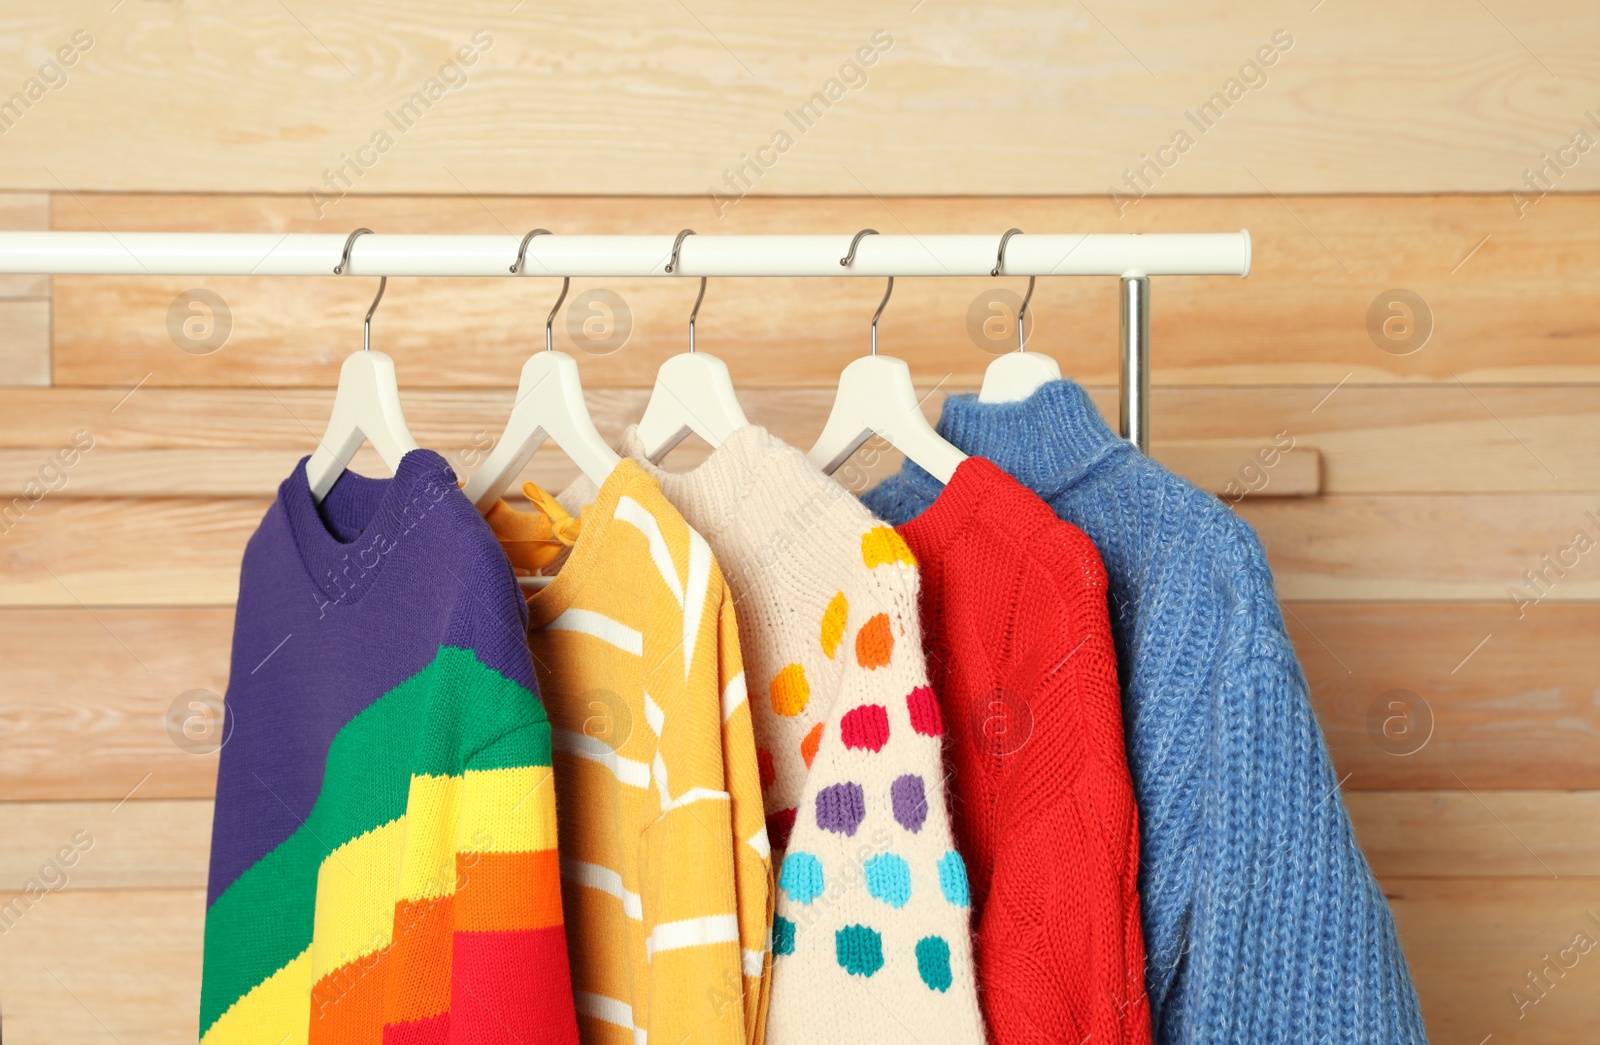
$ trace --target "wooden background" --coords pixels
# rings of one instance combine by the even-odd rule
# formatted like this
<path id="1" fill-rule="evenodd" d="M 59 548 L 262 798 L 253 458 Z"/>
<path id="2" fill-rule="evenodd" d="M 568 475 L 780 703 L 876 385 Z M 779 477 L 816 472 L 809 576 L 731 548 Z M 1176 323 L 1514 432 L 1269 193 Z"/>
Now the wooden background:
<path id="1" fill-rule="evenodd" d="M 495 232 L 780 232 L 1223 231 L 1249 227 L 1257 249 L 1250 279 L 1157 279 L 1154 290 L 1154 455 L 1213 491 L 1248 477 L 1251 457 L 1285 431 L 1297 446 L 1237 508 L 1264 539 L 1357 831 L 1394 907 L 1434 1042 L 1592 1042 L 1600 1021 L 1600 953 L 1570 950 L 1579 934 L 1600 937 L 1600 554 L 1568 552 L 1579 532 L 1600 543 L 1600 241 L 1600 152 L 1567 148 L 1584 128 L 1600 141 L 1600 10 L 1585 2 L 1176 2 L 812 4 L 783 13 L 730 3 L 350 5 L 106 2 L 9 7 L 0 18 L 0 106 L 61 46 L 77 47 L 73 66 L 0 133 L 0 228 L 84 230 Z M 358 341 L 371 280 L 5 277 L 0 278 L 0 505 L 9 505 L 80 429 L 95 445 L 0 535 L 0 1015 L 9 1042 L 166 1042 L 194 1035 L 214 757 L 186 752 L 168 726 L 192 690 L 224 690 L 239 554 L 275 487 L 323 428 L 339 361 Z M 556 281 L 394 280 L 374 324 L 374 343 L 395 357 L 415 435 L 459 463 L 498 432 Z M 700 346 L 727 359 L 750 417 L 803 446 L 819 431 L 838 369 L 864 349 L 876 280 L 713 280 L 700 318 Z M 692 281 L 584 281 L 626 299 L 636 327 L 620 352 L 579 356 L 596 421 L 610 434 L 638 415 L 657 364 L 683 345 Z M 965 333 L 970 304 L 1002 280 L 902 280 L 881 333 L 933 396 L 976 386 L 989 359 Z M 1059 279 L 1039 284 L 1034 337 L 1115 416 L 1115 281 Z M 872 68 L 735 203 L 706 195 L 880 29 L 893 40 Z M 1136 203 L 1109 195 L 1280 30 L 1294 44 Z M 308 196 L 480 29 L 475 64 L 337 200 Z M 220 351 L 194 356 L 168 332 L 173 299 L 199 287 L 223 297 L 232 329 Z M 1421 295 L 1432 336 L 1408 356 L 1369 332 L 1368 306 L 1399 288 Z M 1383 736 L 1391 699 L 1409 707 L 1414 741 Z M 80 831 L 94 844 L 61 878 L 49 865 Z M 4 893 L 42 875 L 60 885 L 29 906 Z M 1545 595 L 1519 609 L 1507 592 L 1543 569 Z M 542 452 L 530 473 L 555 484 L 569 466 Z M 1528 185 L 1524 172 L 1548 161 L 1549 196 Z"/>

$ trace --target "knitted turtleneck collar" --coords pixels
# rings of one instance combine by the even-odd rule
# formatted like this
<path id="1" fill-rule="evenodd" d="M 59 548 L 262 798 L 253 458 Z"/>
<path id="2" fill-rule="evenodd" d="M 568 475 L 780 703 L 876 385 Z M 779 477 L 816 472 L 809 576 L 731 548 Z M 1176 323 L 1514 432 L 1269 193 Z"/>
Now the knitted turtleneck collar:
<path id="1" fill-rule="evenodd" d="M 1070 379 L 1048 382 L 1025 400 L 1009 403 L 980 403 L 975 393 L 947 397 L 937 427 L 939 433 L 971 456 L 987 458 L 1048 501 L 1111 458 L 1137 451 L 1109 429 L 1086 391 Z M 941 488 L 938 480 L 909 460 L 897 478 L 926 501 L 936 498 Z"/>

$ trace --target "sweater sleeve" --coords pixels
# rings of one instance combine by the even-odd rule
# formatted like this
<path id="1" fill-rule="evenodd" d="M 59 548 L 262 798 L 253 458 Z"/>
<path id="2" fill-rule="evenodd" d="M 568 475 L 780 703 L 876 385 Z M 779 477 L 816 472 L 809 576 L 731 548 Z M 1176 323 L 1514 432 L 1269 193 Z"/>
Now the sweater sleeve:
<path id="1" fill-rule="evenodd" d="M 735 876 L 743 970 L 744 1012 L 748 1045 L 760 1045 L 764 1037 L 772 968 L 769 933 L 774 909 L 774 883 L 750 708 L 731 591 L 724 584 L 719 613 L 719 648 L 724 765 L 730 802 L 735 854 Z"/>
<path id="2" fill-rule="evenodd" d="M 541 718 L 520 726 L 475 753 L 467 762 L 459 789 L 459 816 L 456 829 L 456 884 L 451 962 L 451 1036 L 463 1041 L 516 1043 L 520 1042 L 577 1043 L 577 1031 L 561 904 L 549 723 Z"/>

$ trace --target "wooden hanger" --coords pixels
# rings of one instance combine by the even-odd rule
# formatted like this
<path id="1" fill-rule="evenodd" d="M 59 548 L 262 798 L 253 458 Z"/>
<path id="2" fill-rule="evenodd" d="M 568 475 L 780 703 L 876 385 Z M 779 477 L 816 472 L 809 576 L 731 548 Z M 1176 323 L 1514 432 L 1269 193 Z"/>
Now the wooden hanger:
<path id="1" fill-rule="evenodd" d="M 387 354 L 370 350 L 371 319 L 385 291 L 387 279 L 385 275 L 363 321 L 363 350 L 349 355 L 342 365 L 330 419 L 324 435 L 305 466 L 312 499 L 320 503 L 348 465 L 363 442 L 370 442 L 391 471 L 396 471 L 405 454 L 418 448 L 403 416 L 394 361 Z M 341 261 L 333 273 L 342 276 L 349 266 L 352 246 L 356 238 L 372 231 L 364 228 L 352 232 L 345 244 Z"/>
<path id="2" fill-rule="evenodd" d="M 727 365 L 717 357 L 696 351 L 695 338 L 697 314 L 705 296 L 707 279 L 701 276 L 699 292 L 689 319 L 689 351 L 667 359 L 660 368 L 650 397 L 637 429 L 647 457 L 657 463 L 692 432 L 714 447 L 722 445 L 734 431 L 749 424 L 739 403 Z M 670 273 L 679 267 L 679 252 L 684 238 L 695 233 L 687 229 L 678 234 L 666 271 Z"/>
<path id="3" fill-rule="evenodd" d="M 545 323 L 546 348 L 528 359 L 521 372 L 515 405 L 503 433 L 488 458 L 466 483 L 465 494 L 485 514 L 502 496 L 546 438 L 552 439 L 598 487 L 621 461 L 619 456 L 597 431 L 584 398 L 576 360 L 568 354 L 554 351 L 552 323 L 567 295 L 571 277 L 565 278 L 560 296 Z M 529 240 L 548 231 L 538 228 L 524 237 L 512 273 L 521 272 Z"/>
<path id="4" fill-rule="evenodd" d="M 1023 298 L 1017 314 L 1018 346 L 1016 353 L 1008 353 L 997 358 L 988 366 L 978 397 L 980 403 L 1005 403 L 1025 400 L 1045 384 L 1061 378 L 1060 366 L 1051 356 L 1025 350 L 1027 308 L 1035 287 L 1036 277 L 1030 275 L 1027 292 Z M 1007 243 L 1012 236 L 1022 234 L 1022 230 L 1013 227 L 1002 236 L 996 265 L 990 275 L 999 276 L 1003 271 Z"/>
<path id="5" fill-rule="evenodd" d="M 808 456 L 824 473 L 833 474 L 871 435 L 879 435 L 942 482 L 948 482 L 966 455 L 938 434 L 923 415 L 908 365 L 902 360 L 877 354 L 877 323 L 891 295 L 895 280 L 890 276 L 884 297 L 871 321 L 871 355 L 854 360 L 842 371 L 834 405 L 822 432 Z M 877 234 L 871 229 L 857 233 L 840 265 L 849 265 L 863 236 Z"/>

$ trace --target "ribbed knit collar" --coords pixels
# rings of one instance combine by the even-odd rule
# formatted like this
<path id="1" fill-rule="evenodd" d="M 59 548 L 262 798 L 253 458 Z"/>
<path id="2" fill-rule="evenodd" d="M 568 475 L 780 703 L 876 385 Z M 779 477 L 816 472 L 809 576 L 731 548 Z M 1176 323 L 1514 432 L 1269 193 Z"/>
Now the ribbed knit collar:
<path id="1" fill-rule="evenodd" d="M 1010 403 L 980 403 L 975 393 L 947 397 L 936 430 L 965 453 L 988 459 L 1048 501 L 1114 455 L 1137 452 L 1108 428 L 1086 391 L 1072 380 L 1064 379 L 1047 383 L 1026 400 Z M 941 487 L 937 479 L 909 460 L 897 478 L 930 502 L 939 496 Z"/>
<path id="2" fill-rule="evenodd" d="M 308 458 L 302 458 L 293 473 L 280 484 L 278 499 L 285 513 L 298 554 L 309 577 L 329 599 L 345 605 L 360 600 L 376 579 L 394 547 L 455 484 L 454 474 L 441 456 L 431 450 L 419 449 L 406 453 L 391 479 L 374 479 L 348 471 L 341 474 L 320 505 L 312 498 L 306 473 Z"/>
<path id="3" fill-rule="evenodd" d="M 696 529 L 704 536 L 713 538 L 735 518 L 739 506 L 758 484 L 769 487 L 771 477 L 764 474 L 764 461 L 775 453 L 799 453 L 761 426 L 747 425 L 736 430 L 701 463 L 687 472 L 670 472 L 648 459 L 636 425 L 629 425 L 617 446 L 618 452 L 635 463 L 658 483 L 670 504 L 694 504 L 698 518 Z M 810 497 L 810 490 L 791 487 L 787 492 L 798 502 Z M 773 511 L 782 511 L 787 504 L 770 505 Z"/>

